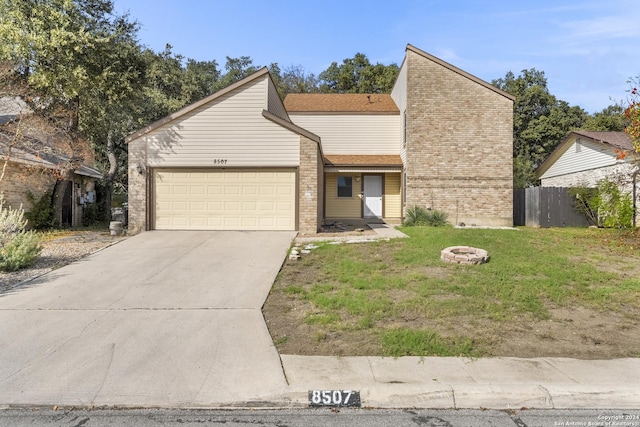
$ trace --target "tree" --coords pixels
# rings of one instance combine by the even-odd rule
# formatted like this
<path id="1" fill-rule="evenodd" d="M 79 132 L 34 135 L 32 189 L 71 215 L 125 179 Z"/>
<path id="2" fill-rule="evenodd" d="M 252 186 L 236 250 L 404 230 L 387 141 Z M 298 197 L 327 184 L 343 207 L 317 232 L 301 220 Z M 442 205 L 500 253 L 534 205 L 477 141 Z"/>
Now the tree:
<path id="1" fill-rule="evenodd" d="M 301 65 L 292 65 L 281 69 L 277 63 L 274 63 L 269 66 L 269 69 L 281 99 L 285 98 L 288 93 L 319 93 L 318 81 L 314 74 L 312 73 L 307 74 Z"/>
<path id="2" fill-rule="evenodd" d="M 624 109 L 621 105 L 615 104 L 607 107 L 591 116 L 588 117 L 580 129 L 592 131 L 623 131 L 627 125 L 627 121 L 623 115 Z"/>
<path id="3" fill-rule="evenodd" d="M 399 67 L 395 64 L 391 64 L 387 66 L 379 63 L 372 65 L 366 55 L 357 52 L 353 58 L 346 58 L 339 66 L 337 62 L 333 62 L 325 71 L 321 72 L 319 76 L 320 90 L 323 93 L 389 93 L 391 90 L 399 72 Z"/>
<path id="4" fill-rule="evenodd" d="M 564 101 L 559 100 L 549 92 L 544 72 L 534 69 L 523 70 L 517 78 L 512 72 L 508 72 L 505 77 L 492 81 L 493 85 L 515 96 L 514 109 L 514 187 L 523 188 L 535 184 L 535 171 L 542 162 L 564 138 L 570 131 L 581 127 L 587 117 L 587 113 L 579 107 L 571 106 Z"/>
<path id="5" fill-rule="evenodd" d="M 2 160 L 0 164 L 0 189 L 7 174 L 9 163 L 17 158 L 27 160 L 22 167 L 33 172 L 51 174 L 54 179 L 63 176 L 74 167 L 77 160 L 86 154 L 83 146 L 65 131 L 66 123 L 60 124 L 58 120 L 60 116 L 65 117 L 64 111 L 56 101 L 44 97 L 28 85 L 24 76 L 15 72 L 13 66 L 7 63 L 0 65 L 0 149 Z M 36 163 L 42 159 L 49 163 L 53 163 L 56 168 L 37 168 Z M 43 141 L 43 135 L 56 136 L 49 141 Z"/>
<path id="6" fill-rule="evenodd" d="M 48 105 L 61 105 L 68 116 L 67 132 L 77 141 L 81 130 L 89 135 L 98 152 L 104 152 L 109 162 L 106 178 L 109 190 L 117 169 L 117 157 L 110 139 L 113 134 L 112 125 L 106 117 L 118 110 L 120 104 L 128 102 L 141 83 L 143 62 L 139 60 L 140 49 L 136 40 L 138 24 L 129 20 L 128 16 L 114 15 L 112 0 L 5 0 L 0 5 L 0 37 L 4 42 L 0 47 L 0 58 L 9 61 L 27 80 L 30 86 L 42 92 L 49 100 Z M 61 197 L 57 197 L 54 189 L 54 198 L 60 202 Z M 100 139 L 98 129 L 104 132 Z M 84 111 L 91 113 L 80 117 Z"/>
<path id="7" fill-rule="evenodd" d="M 629 121 L 625 131 L 631 139 L 636 152 L 636 153 L 640 154 L 640 91 L 638 88 L 640 85 L 640 76 L 628 80 L 632 87 L 629 91 L 630 94 L 627 106 L 624 111 L 624 117 Z"/>
<path id="8" fill-rule="evenodd" d="M 226 73 L 218 80 L 215 86 L 215 92 L 243 79 L 259 70 L 261 67 L 253 64 L 253 60 L 248 56 L 242 56 L 238 58 L 234 58 L 227 56 L 225 66 Z"/>

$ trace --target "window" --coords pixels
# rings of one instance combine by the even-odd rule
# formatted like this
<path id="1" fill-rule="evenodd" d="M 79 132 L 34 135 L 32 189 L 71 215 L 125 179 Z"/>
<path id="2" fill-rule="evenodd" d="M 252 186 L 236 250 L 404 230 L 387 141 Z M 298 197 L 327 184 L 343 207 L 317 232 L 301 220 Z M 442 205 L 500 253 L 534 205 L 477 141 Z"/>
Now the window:
<path id="1" fill-rule="evenodd" d="M 582 141 L 579 139 L 577 139 L 575 145 L 575 152 L 577 153 L 581 152 L 582 145 Z"/>
<path id="2" fill-rule="evenodd" d="M 407 171 L 403 170 L 402 175 L 402 205 L 405 206 L 406 206 L 406 195 L 407 177 L 406 172 Z"/>
<path id="3" fill-rule="evenodd" d="M 337 176 L 338 197 L 352 198 L 352 177 L 348 176 Z"/>
<path id="4" fill-rule="evenodd" d="M 407 140 L 407 116 L 406 111 L 404 111 L 403 116 L 403 148 L 407 147 L 406 146 Z"/>

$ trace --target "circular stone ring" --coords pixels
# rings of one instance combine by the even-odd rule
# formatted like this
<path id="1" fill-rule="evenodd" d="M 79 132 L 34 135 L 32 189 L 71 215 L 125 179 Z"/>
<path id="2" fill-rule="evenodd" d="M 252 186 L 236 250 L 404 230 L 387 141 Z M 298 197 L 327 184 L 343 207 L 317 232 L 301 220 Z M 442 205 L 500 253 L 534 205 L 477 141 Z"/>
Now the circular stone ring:
<path id="1" fill-rule="evenodd" d="M 453 246 L 443 249 L 441 252 L 441 261 L 450 263 L 467 264 L 481 264 L 489 261 L 489 256 L 487 251 L 482 249 L 466 246 Z"/>

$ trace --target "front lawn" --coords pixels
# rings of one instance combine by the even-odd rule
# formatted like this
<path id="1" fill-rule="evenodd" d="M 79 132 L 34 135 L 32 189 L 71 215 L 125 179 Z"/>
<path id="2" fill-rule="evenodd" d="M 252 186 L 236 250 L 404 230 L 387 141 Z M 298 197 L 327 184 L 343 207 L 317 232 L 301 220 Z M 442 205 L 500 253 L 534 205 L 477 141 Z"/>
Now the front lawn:
<path id="1" fill-rule="evenodd" d="M 401 229 L 411 237 L 387 242 L 340 245 L 323 245 L 298 261 L 286 261 L 263 310 L 270 331 L 279 351 L 284 354 L 332 355 L 516 356 L 521 357 L 554 356 L 589 358 L 640 357 L 640 239 L 638 233 L 597 229 L 531 229 L 503 230 L 413 227 Z M 488 264 L 468 266 L 440 262 L 440 250 L 455 245 L 472 246 L 488 250 L 491 258 Z"/>

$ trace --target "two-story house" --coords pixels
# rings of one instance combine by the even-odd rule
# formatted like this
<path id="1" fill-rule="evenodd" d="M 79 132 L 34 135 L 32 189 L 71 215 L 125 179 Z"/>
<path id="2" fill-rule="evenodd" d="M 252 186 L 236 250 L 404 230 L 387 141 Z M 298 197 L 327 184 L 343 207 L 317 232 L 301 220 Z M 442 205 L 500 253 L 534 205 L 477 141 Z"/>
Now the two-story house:
<path id="1" fill-rule="evenodd" d="M 129 136 L 129 224 L 131 233 L 154 229 L 253 230 L 295 230 L 314 234 L 325 220 L 333 218 L 390 220 L 401 221 L 407 208 L 415 205 L 447 212 L 452 223 L 512 226 L 512 160 L 513 96 L 409 44 L 392 94 L 289 94 L 282 103 L 266 68 Z"/>

